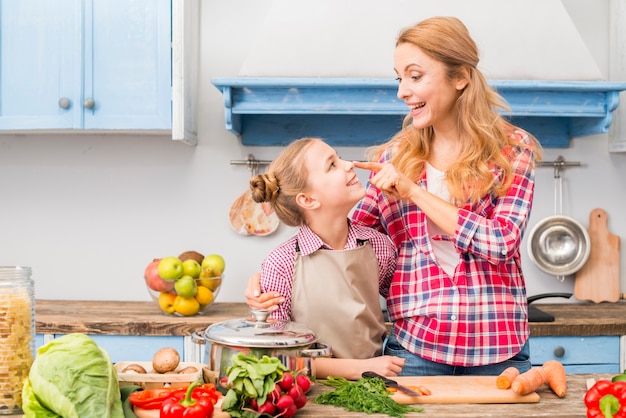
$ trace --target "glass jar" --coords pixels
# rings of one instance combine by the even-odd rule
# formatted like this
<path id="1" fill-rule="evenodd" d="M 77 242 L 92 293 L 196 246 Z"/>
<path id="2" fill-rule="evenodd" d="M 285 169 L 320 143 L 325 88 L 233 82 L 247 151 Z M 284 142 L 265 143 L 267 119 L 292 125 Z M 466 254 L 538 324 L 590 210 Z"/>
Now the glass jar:
<path id="1" fill-rule="evenodd" d="M 19 266 L 0 266 L 0 415 L 21 413 L 22 389 L 24 381 L 27 377 L 34 358 L 35 342 L 35 314 L 34 283 L 31 277 L 31 268 Z"/>

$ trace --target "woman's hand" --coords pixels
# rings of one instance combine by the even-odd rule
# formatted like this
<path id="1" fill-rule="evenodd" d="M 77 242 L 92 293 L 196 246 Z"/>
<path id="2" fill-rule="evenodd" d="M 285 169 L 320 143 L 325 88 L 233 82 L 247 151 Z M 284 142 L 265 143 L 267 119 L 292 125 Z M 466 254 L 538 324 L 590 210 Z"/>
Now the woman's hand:
<path id="1" fill-rule="evenodd" d="M 271 311 L 275 311 L 278 307 L 279 304 L 284 302 L 285 298 L 277 292 L 273 292 L 261 293 L 260 288 L 260 274 L 256 273 L 250 277 L 247 288 L 244 293 L 247 305 L 251 308 L 256 309 L 265 309 Z"/>
<path id="2" fill-rule="evenodd" d="M 405 199 L 409 199 L 412 189 L 415 184 L 407 177 L 401 173 L 390 163 L 362 162 L 354 161 L 354 166 L 363 169 L 369 170 L 375 173 L 369 180 L 371 184 L 386 194 Z"/>

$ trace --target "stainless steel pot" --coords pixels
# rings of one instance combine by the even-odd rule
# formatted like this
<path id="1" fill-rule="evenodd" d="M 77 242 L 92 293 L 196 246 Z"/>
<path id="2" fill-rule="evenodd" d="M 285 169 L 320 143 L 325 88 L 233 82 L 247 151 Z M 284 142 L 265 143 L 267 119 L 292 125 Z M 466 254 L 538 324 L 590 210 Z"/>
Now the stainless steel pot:
<path id="1" fill-rule="evenodd" d="M 227 368 L 232 365 L 232 357 L 238 353 L 242 353 L 260 358 L 264 355 L 279 358 L 286 367 L 291 370 L 311 373 L 311 359 L 317 357 L 330 357 L 332 353 L 331 346 L 318 342 L 315 333 L 303 325 L 295 322 L 271 321 L 266 320 L 269 312 L 264 310 L 251 310 L 253 317 L 223 321 L 209 326 L 205 331 L 192 334 L 192 341 L 199 344 L 206 344 L 206 358 L 210 370 L 219 371 L 219 379 L 225 376 Z"/>
<path id="2" fill-rule="evenodd" d="M 531 259 L 541 270 L 549 274 L 561 277 L 575 273 L 585 264 L 589 256 L 591 247 L 589 234 L 579 222 L 569 216 L 555 215 L 544 219 L 535 225 L 528 236 L 528 252 Z"/>

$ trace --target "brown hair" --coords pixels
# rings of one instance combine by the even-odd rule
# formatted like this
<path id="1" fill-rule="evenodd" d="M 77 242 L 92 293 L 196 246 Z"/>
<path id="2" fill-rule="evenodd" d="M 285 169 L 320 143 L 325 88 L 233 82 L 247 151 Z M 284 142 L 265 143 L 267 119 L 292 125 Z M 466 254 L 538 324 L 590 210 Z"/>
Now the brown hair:
<path id="1" fill-rule="evenodd" d="M 464 24 L 456 17 L 432 17 L 401 31 L 395 46 L 408 42 L 418 47 L 428 56 L 444 64 L 449 79 L 466 79 L 468 83 L 456 103 L 459 115 L 458 127 L 462 144 L 460 157 L 447 169 L 446 178 L 452 199 L 458 205 L 475 202 L 488 193 L 492 192 L 499 196 L 503 195 L 512 182 L 512 167 L 504 149 L 520 146 L 533 148 L 536 160 L 541 157 L 541 146 L 531 134 L 531 144 L 525 144 L 510 137 L 514 128 L 499 114 L 498 109 L 509 110 L 503 98 L 489 86 L 484 76 L 477 68 L 479 60 L 478 49 Z M 372 155 L 378 159 L 391 144 L 395 149 L 391 161 L 400 171 L 415 181 L 423 175 L 426 163 L 431 153 L 432 127 L 417 129 L 413 127 L 411 118 L 409 114 L 404 118 L 403 128 L 388 142 L 372 149 Z M 503 171 L 502 181 L 495 183 L 493 174 L 490 170 L 494 165 Z"/>
<path id="2" fill-rule="evenodd" d="M 290 226 L 298 226 L 305 223 L 300 208 L 296 202 L 296 196 L 307 188 L 308 172 L 303 160 L 305 150 L 315 141 L 322 141 L 318 138 L 303 138 L 293 141 L 270 165 L 266 173 L 254 176 L 250 179 L 250 187 L 253 199 L 258 203 L 269 202 L 282 222 Z"/>

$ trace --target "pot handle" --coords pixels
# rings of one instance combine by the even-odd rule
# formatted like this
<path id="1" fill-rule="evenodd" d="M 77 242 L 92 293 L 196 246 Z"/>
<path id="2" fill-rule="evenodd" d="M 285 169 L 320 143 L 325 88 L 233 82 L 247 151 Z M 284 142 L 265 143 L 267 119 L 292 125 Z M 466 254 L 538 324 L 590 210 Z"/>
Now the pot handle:
<path id="1" fill-rule="evenodd" d="M 196 344 L 203 345 L 207 344 L 206 343 L 204 335 L 204 331 L 195 331 L 197 332 L 193 332 L 191 336 L 191 341 Z"/>
<path id="2" fill-rule="evenodd" d="M 332 357 L 332 349 L 330 345 L 322 343 L 317 342 L 307 349 L 303 349 L 299 352 L 301 357 Z"/>

